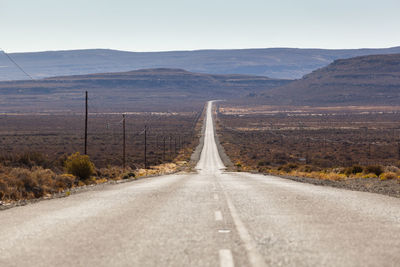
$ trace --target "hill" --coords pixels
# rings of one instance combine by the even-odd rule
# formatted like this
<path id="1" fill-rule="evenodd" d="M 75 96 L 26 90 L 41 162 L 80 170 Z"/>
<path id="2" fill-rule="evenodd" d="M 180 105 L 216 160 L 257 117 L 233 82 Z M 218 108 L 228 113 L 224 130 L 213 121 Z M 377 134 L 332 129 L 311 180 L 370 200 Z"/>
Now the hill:
<path id="1" fill-rule="evenodd" d="M 290 79 L 300 78 L 304 75 L 329 64 L 334 60 L 374 54 L 387 54 L 400 53 L 400 47 L 383 49 L 360 49 L 338 50 L 312 49 L 280 48 L 256 49 L 222 50 L 177 51 L 169 52 L 130 52 L 102 49 L 40 52 L 28 53 L 11 53 L 11 57 L 32 76 L 38 79 L 47 77 L 112 72 L 121 72 L 133 70 L 152 68 L 179 68 L 194 72 L 217 74 L 238 74 L 268 76 L 273 78 Z M 0 51 L 0 80 L 17 80 L 28 78 Z"/>
<path id="2" fill-rule="evenodd" d="M 399 105 L 400 101 L 400 54 L 394 54 L 390 55 L 376 55 L 337 60 L 326 67 L 317 70 L 305 76 L 301 79 L 280 87 L 269 90 L 263 94 L 265 98 L 265 102 L 272 103 L 303 105 L 313 105 L 313 106 L 326 105 Z"/>
<path id="3" fill-rule="evenodd" d="M 72 112 L 82 111 L 84 91 L 89 90 L 91 110 L 99 112 L 106 111 L 164 111 L 169 110 L 173 111 L 192 110 L 194 105 L 203 106 L 205 100 L 216 99 L 233 99 L 256 94 L 266 90 L 289 83 L 291 80 L 280 80 L 259 76 L 237 75 L 215 75 L 194 73 L 179 69 L 145 69 L 136 71 L 117 73 L 110 73 L 57 77 L 35 80 L 0 82 L 0 112 L 44 112 L 48 111 L 57 112 L 63 111 Z"/>

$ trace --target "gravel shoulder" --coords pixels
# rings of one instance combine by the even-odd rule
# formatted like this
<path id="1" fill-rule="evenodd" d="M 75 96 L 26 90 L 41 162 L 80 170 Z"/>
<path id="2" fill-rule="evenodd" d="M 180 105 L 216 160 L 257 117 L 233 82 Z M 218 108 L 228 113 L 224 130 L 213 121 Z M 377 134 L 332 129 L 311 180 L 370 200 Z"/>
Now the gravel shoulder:
<path id="1" fill-rule="evenodd" d="M 302 177 L 298 177 L 283 175 L 273 175 L 283 178 L 303 183 L 307 183 L 322 186 L 327 186 L 355 191 L 367 192 L 381 194 L 390 196 L 400 198 L 400 182 L 394 179 L 392 180 L 384 180 L 382 181 L 377 178 L 352 178 L 341 181 L 322 180 L 318 179 Z M 270 175 L 269 173 L 264 175 Z"/>

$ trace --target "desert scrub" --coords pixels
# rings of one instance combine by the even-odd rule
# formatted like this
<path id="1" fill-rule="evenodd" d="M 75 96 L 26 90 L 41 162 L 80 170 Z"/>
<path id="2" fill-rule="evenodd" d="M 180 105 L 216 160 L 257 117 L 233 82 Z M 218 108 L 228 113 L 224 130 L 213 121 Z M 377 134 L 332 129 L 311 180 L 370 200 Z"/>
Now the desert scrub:
<path id="1" fill-rule="evenodd" d="M 115 180 L 119 180 L 123 179 L 126 173 L 129 172 L 133 172 L 133 171 L 130 167 L 124 168 L 116 166 L 108 166 L 108 168 L 102 168 L 97 171 L 99 176 L 99 177 L 109 179 Z"/>
<path id="2" fill-rule="evenodd" d="M 294 163 L 288 163 L 283 165 L 282 165 L 278 167 L 278 169 L 279 171 L 290 172 L 293 170 L 297 169 L 298 167 L 298 165 Z"/>
<path id="3" fill-rule="evenodd" d="M 354 165 L 351 167 L 346 168 L 344 173 L 348 176 L 353 175 L 351 174 L 355 174 L 362 173 L 364 171 L 363 167 L 358 165 Z"/>
<path id="4" fill-rule="evenodd" d="M 384 171 L 382 167 L 378 165 L 368 165 L 370 166 L 366 166 L 364 171 L 366 172 L 364 173 L 373 173 L 377 176 L 380 176 Z"/>
<path id="5" fill-rule="evenodd" d="M 379 176 L 380 180 L 385 180 L 396 179 L 398 177 L 396 173 L 392 172 L 386 172 L 384 173 L 383 173 Z"/>
<path id="6" fill-rule="evenodd" d="M 365 174 L 361 177 L 364 178 L 377 178 L 378 176 L 374 173 L 367 173 L 369 174 Z"/>
<path id="7" fill-rule="evenodd" d="M 76 178 L 72 175 L 58 175 L 51 170 L 39 167 L 35 167 L 31 169 L 23 168 L 1 167 L 0 178 L 0 200 L 4 200 L 8 201 L 11 200 L 30 199 L 43 197 L 48 194 L 52 194 L 73 187 Z"/>
<path id="8" fill-rule="evenodd" d="M 400 169 L 398 167 L 391 165 L 387 166 L 384 167 L 384 172 L 392 172 L 398 174 L 400 174 Z"/>
<path id="9" fill-rule="evenodd" d="M 78 151 L 68 157 L 65 162 L 65 166 L 68 173 L 74 175 L 79 178 L 83 180 L 87 180 L 90 176 L 94 174 L 95 170 L 94 164 L 90 161 L 89 156 L 85 155 L 81 155 Z"/>

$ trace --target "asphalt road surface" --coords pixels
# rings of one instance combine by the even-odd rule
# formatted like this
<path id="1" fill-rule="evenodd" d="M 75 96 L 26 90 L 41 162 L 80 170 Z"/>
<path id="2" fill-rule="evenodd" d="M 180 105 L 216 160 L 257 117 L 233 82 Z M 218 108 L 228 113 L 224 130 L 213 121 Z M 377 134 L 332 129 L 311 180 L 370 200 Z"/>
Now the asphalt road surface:
<path id="1" fill-rule="evenodd" d="M 199 173 L 183 173 L 140 180 L 129 183 L 97 187 L 93 190 L 72 195 L 67 198 L 45 201 L 0 212 L 0 266 L 400 266 L 400 199 L 380 195 L 305 184 L 270 176 L 225 172 L 215 144 L 210 104 L 208 105 L 204 146 L 197 168 Z"/>

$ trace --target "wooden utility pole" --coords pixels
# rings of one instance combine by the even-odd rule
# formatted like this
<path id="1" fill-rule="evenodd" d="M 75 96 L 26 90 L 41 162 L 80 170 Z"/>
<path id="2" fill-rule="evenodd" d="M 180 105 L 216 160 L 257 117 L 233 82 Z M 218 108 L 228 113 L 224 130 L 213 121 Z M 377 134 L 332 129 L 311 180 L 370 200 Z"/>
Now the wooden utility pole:
<path id="1" fill-rule="evenodd" d="M 398 150 L 397 148 L 398 152 L 398 158 L 400 161 L 400 142 L 398 142 L 397 144 Z"/>
<path id="2" fill-rule="evenodd" d="M 123 114 L 123 169 L 125 169 L 126 165 L 126 127 L 125 118 L 125 114 Z"/>
<path id="3" fill-rule="evenodd" d="M 170 134 L 169 139 L 169 150 L 170 158 L 172 158 L 172 137 Z"/>
<path id="4" fill-rule="evenodd" d="M 145 125 L 144 134 L 144 168 L 147 169 L 147 125 Z"/>
<path id="5" fill-rule="evenodd" d="M 368 143 L 368 158 L 371 158 L 371 143 Z"/>
<path id="6" fill-rule="evenodd" d="M 155 137 L 156 137 L 155 144 L 155 150 L 157 153 L 158 147 L 158 134 L 156 134 Z"/>
<path id="7" fill-rule="evenodd" d="M 86 91 L 85 94 L 85 126 L 84 143 L 84 154 L 87 155 L 87 138 L 88 122 L 88 91 Z"/>
<path id="8" fill-rule="evenodd" d="M 165 162 L 165 158 L 166 144 L 166 138 L 164 135 L 163 140 L 163 162 Z"/>
<path id="9" fill-rule="evenodd" d="M 176 156 L 177 152 L 177 140 L 175 135 L 174 140 L 174 153 Z"/>

